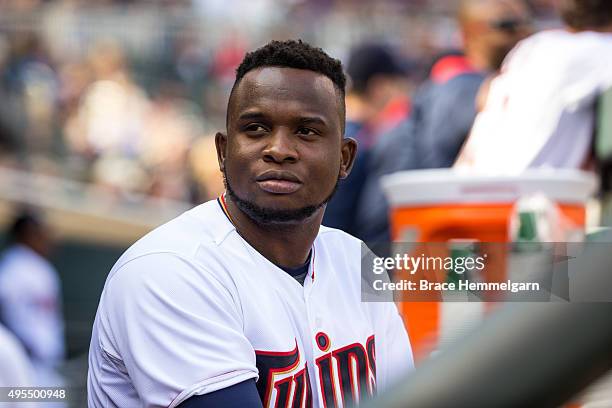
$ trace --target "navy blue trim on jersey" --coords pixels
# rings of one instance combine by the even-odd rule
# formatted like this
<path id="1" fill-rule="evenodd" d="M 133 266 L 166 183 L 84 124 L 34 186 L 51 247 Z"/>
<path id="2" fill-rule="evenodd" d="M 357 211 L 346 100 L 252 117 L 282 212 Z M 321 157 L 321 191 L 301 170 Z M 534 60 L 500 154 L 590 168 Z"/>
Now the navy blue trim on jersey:
<path id="1" fill-rule="evenodd" d="M 229 214 L 226 209 L 222 200 L 222 197 L 218 197 L 216 200 L 222 211 L 228 220 L 233 224 L 233 221 L 229 215 Z"/>
<path id="2" fill-rule="evenodd" d="M 179 405 L 178 408 L 204 408 L 213 407 L 236 408 L 263 408 L 263 407 L 256 385 L 255 379 L 250 379 L 229 387 L 206 394 L 193 396 Z"/>
<path id="3" fill-rule="evenodd" d="M 308 271 L 310 265 L 312 253 L 312 250 L 311 250 L 305 263 L 300 266 L 292 268 L 293 267 L 284 267 L 279 265 L 279 268 L 283 269 L 285 272 L 294 277 L 297 276 L 302 275 L 306 275 Z"/>

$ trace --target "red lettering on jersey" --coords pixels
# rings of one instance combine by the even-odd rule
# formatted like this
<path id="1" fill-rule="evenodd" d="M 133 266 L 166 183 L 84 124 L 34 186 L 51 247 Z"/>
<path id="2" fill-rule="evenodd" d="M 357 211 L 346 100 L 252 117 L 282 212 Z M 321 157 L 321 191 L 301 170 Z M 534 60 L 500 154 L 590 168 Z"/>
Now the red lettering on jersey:
<path id="1" fill-rule="evenodd" d="M 358 403 L 361 395 L 361 384 L 367 385 L 368 377 L 367 358 L 365 349 L 360 343 L 355 343 L 331 352 L 337 363 L 339 384 L 341 390 L 340 394 L 344 407 L 348 401 L 352 404 Z"/>
<path id="2" fill-rule="evenodd" d="M 259 378 L 256 385 L 264 407 L 285 408 L 308 408 L 312 407 L 312 391 L 308 374 L 307 365 L 301 370 L 293 374 L 290 373 L 299 366 L 300 360 L 300 354 L 296 340 L 294 349 L 287 352 L 255 351 L 256 355 L 256 363 L 259 373 Z M 273 390 L 275 391 L 274 396 L 274 401 L 271 400 L 273 395 Z"/>
<path id="3" fill-rule="evenodd" d="M 373 334 L 366 340 L 366 347 L 368 359 L 369 374 L 368 377 L 368 391 L 371 396 L 375 395 L 376 391 L 376 363 L 375 342 L 375 338 Z"/>
<path id="4" fill-rule="evenodd" d="M 308 367 L 306 363 L 304 368 L 293 376 L 294 386 L 294 391 L 292 408 L 312 407 L 312 392 L 310 382 L 310 378 L 308 372 Z"/>
<path id="5" fill-rule="evenodd" d="M 322 395 L 321 395 L 323 406 L 327 408 L 336 408 L 337 406 L 336 389 L 332 364 L 332 354 L 328 353 L 320 357 L 315 361 L 318 371 L 320 388 Z"/>
<path id="6" fill-rule="evenodd" d="M 316 359 L 323 406 L 330 408 L 336 408 L 341 402 L 342 406 L 356 404 L 366 398 L 374 395 L 376 390 L 376 372 L 375 357 L 374 334 L 367 339 L 365 348 L 361 343 L 353 343 L 327 353 Z M 329 338 L 324 332 L 317 333 L 316 342 L 320 350 L 325 352 L 330 349 L 331 345 Z M 337 388 L 341 392 L 337 396 Z"/>

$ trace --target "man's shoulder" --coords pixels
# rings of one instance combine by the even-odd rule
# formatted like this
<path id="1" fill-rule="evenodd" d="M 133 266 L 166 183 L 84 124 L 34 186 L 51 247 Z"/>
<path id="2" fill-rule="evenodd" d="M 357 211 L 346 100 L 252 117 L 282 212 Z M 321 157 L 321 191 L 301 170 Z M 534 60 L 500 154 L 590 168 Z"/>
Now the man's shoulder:
<path id="1" fill-rule="evenodd" d="M 156 258 L 163 256 L 181 259 L 188 261 L 194 261 L 197 253 L 208 250 L 213 250 L 226 235 L 234 229 L 218 206 L 217 200 L 211 200 L 189 210 L 153 230 L 141 238 L 125 251 L 113 267 L 110 276 L 127 264 L 139 259 Z"/>
<path id="2" fill-rule="evenodd" d="M 156 308 L 165 303 L 164 309 L 172 315 L 176 311 L 166 303 L 169 298 L 179 297 L 192 306 L 197 304 L 198 299 L 210 298 L 219 294 L 233 292 L 233 285 L 226 269 L 214 259 L 221 250 L 223 238 L 234 230 L 232 224 L 224 219 L 225 215 L 215 207 L 218 203 L 210 201 L 185 212 L 174 219 L 158 227 L 143 237 L 126 250 L 112 268 L 107 278 L 100 301 L 101 323 L 104 327 L 107 316 L 114 316 L 115 321 L 125 307 Z"/>

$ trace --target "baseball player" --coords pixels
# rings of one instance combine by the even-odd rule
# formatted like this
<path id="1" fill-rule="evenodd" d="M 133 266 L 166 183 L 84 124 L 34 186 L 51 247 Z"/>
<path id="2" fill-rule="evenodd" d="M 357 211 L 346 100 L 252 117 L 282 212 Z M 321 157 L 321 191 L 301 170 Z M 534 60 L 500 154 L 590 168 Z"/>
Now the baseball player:
<path id="1" fill-rule="evenodd" d="M 246 56 L 239 67 L 228 104 L 226 133 L 216 134 L 218 161 L 225 178 L 226 192 L 216 200 L 206 202 L 151 232 L 128 249 L 111 270 L 101 297 L 93 329 L 89 358 L 88 407 L 194 407 L 223 406 L 246 407 L 338 407 L 351 405 L 374 395 L 412 367 L 412 355 L 407 335 L 394 303 L 364 303 L 360 301 L 361 242 L 343 232 L 321 226 L 325 206 L 340 180 L 349 174 L 356 152 L 356 141 L 343 138 L 345 119 L 345 79 L 340 62 L 301 41 L 272 42 Z"/>
<path id="2" fill-rule="evenodd" d="M 31 359 L 35 376 L 33 383 L 39 386 L 59 386 L 62 380 L 57 370 L 65 355 L 64 334 L 64 325 L 61 307 L 61 284 L 58 273 L 48 259 L 52 251 L 51 232 L 41 217 L 31 211 L 24 211 L 17 216 L 8 233 L 10 244 L 0 257 L 0 320 L 20 341 Z"/>

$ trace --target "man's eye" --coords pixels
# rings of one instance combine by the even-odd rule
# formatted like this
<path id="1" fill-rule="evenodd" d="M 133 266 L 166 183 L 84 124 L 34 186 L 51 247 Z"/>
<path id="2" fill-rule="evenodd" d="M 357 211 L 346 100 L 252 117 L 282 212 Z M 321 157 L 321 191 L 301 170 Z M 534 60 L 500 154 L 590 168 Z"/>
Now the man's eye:
<path id="1" fill-rule="evenodd" d="M 248 133 L 259 133 L 266 132 L 267 130 L 263 125 L 257 124 L 252 124 L 247 126 L 243 129 Z"/>
<path id="2" fill-rule="evenodd" d="M 304 127 L 302 127 L 298 129 L 297 134 L 305 136 L 317 136 L 319 133 L 312 129 Z"/>

